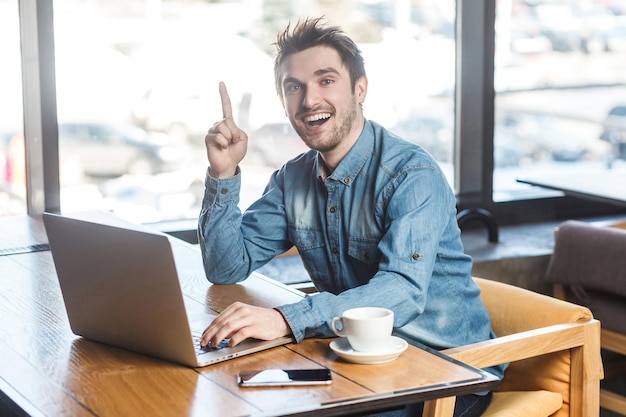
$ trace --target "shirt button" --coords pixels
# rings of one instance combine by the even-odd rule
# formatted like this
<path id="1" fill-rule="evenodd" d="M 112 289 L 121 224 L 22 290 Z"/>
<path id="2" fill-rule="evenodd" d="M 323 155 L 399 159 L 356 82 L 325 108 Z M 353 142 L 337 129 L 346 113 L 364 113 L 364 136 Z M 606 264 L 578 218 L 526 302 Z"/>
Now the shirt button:
<path id="1" fill-rule="evenodd" d="M 221 194 L 226 194 L 228 193 L 228 189 L 227 188 L 223 188 L 220 190 Z"/>
<path id="2" fill-rule="evenodd" d="M 329 209 L 330 213 L 335 213 L 337 210 L 336 206 L 333 206 Z"/>
<path id="3" fill-rule="evenodd" d="M 332 253 L 334 254 L 338 254 L 339 252 L 337 248 L 336 247 L 332 249 Z"/>
<path id="4" fill-rule="evenodd" d="M 418 260 L 421 257 L 420 254 L 416 253 L 415 252 L 412 256 L 413 261 L 414 260 Z"/>
<path id="5" fill-rule="evenodd" d="M 344 181 L 345 184 L 349 184 L 351 182 L 351 178 L 350 177 L 346 177 L 344 180 Z"/>
<path id="6" fill-rule="evenodd" d="M 218 192 L 217 191 L 215 188 L 211 187 L 210 186 L 209 191 L 214 194 Z"/>

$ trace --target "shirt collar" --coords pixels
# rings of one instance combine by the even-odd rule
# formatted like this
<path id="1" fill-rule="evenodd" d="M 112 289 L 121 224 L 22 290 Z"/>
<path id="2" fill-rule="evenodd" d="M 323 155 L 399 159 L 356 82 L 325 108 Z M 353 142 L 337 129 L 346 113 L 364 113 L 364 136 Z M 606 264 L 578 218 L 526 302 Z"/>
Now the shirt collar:
<path id="1" fill-rule="evenodd" d="M 361 170 L 370 156 L 374 145 L 374 130 L 370 121 L 366 120 L 362 132 L 357 140 L 350 150 L 342 160 L 332 174 L 328 175 L 328 170 L 319 153 L 317 156 L 317 167 L 318 177 L 323 181 L 329 178 L 349 186 Z"/>

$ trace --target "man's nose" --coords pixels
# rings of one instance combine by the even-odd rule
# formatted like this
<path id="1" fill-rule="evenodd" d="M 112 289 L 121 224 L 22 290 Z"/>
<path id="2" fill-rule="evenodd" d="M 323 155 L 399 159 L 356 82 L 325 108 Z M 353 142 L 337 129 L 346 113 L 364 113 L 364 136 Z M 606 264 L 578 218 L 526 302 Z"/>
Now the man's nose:
<path id="1" fill-rule="evenodd" d="M 316 104 L 320 102 L 320 97 L 319 93 L 316 88 L 307 87 L 304 92 L 302 99 L 302 106 L 306 108 L 314 108 Z"/>

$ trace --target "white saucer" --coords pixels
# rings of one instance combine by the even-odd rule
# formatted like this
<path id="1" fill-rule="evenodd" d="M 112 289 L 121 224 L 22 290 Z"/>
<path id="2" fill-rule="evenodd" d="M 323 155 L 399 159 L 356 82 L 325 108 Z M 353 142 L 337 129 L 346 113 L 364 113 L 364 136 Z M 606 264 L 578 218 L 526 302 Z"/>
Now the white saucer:
<path id="1" fill-rule="evenodd" d="M 388 346 L 383 350 L 379 352 L 361 352 L 353 350 L 348 341 L 347 338 L 339 338 L 330 342 L 330 348 L 341 358 L 349 362 L 363 364 L 378 364 L 390 362 L 394 360 L 402 354 L 407 349 L 408 344 L 405 340 L 398 337 L 392 336 Z"/>

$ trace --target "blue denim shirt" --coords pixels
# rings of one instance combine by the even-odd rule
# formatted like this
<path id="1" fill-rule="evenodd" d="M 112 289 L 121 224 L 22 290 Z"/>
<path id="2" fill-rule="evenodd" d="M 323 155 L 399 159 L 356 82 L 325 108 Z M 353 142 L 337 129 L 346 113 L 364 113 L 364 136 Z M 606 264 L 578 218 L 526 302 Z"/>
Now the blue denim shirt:
<path id="1" fill-rule="evenodd" d="M 331 175 L 324 179 L 321 159 L 316 151 L 309 151 L 290 161 L 272 175 L 263 195 L 242 214 L 238 208 L 241 175 L 219 180 L 207 175 L 205 195 L 199 221 L 199 238 L 207 278 L 214 283 L 234 283 L 244 279 L 275 256 L 295 245 L 314 284 L 320 292 L 297 303 L 278 307 L 288 323 L 297 342 L 307 337 L 324 337 L 335 336 L 328 323 L 347 309 L 360 306 L 378 306 L 393 310 L 395 314 L 394 333 L 410 341 L 414 340 L 436 349 L 450 348 L 493 338 L 489 315 L 479 297 L 479 289 L 471 278 L 472 260 L 464 252 L 456 217 L 456 199 L 436 161 L 420 147 L 397 137 L 374 122 L 367 121 L 358 140 Z M 502 378 L 503 367 L 495 367 L 491 372 Z"/>

